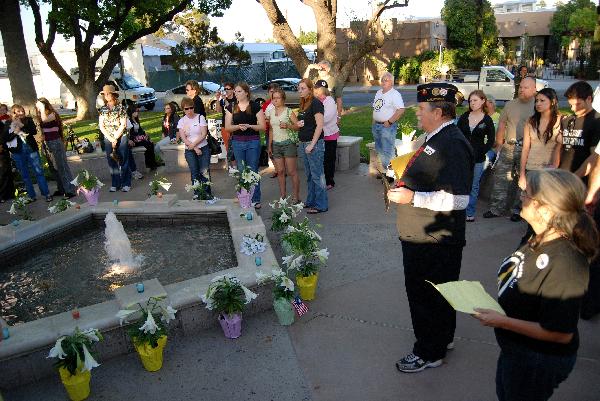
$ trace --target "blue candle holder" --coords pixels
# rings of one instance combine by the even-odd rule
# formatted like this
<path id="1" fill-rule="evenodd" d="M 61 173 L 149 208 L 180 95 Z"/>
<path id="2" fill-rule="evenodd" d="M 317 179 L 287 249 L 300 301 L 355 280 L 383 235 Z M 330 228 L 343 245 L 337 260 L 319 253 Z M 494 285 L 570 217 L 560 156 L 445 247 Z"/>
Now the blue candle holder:
<path id="1" fill-rule="evenodd" d="M 18 220 L 13 220 L 11 224 L 15 227 L 16 227 L 20 225 L 20 221 L 17 219 Z"/>
<path id="2" fill-rule="evenodd" d="M 249 221 L 253 220 L 253 213 L 251 212 L 247 212 L 246 215 L 246 219 Z"/>
<path id="3" fill-rule="evenodd" d="M 144 291 L 144 284 L 142 283 L 136 283 L 136 289 L 138 293 L 143 293 Z"/>
<path id="4" fill-rule="evenodd" d="M 7 339 L 10 337 L 9 329 L 8 327 L 4 327 L 3 329 L 2 327 L 2 338 L 6 340 Z"/>
<path id="5" fill-rule="evenodd" d="M 113 204 L 114 206 L 118 206 L 119 201 L 116 199 L 114 201 L 113 199 Z"/>
<path id="6" fill-rule="evenodd" d="M 262 264 L 262 258 L 259 256 L 255 256 L 255 262 L 256 266 L 261 266 Z"/>

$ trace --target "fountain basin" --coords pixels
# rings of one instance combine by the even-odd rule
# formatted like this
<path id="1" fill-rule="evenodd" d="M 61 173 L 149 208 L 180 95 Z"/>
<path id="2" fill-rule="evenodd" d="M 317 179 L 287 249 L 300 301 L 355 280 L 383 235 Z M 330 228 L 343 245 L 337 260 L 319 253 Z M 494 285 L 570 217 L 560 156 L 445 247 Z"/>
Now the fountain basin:
<path id="1" fill-rule="evenodd" d="M 216 205 L 207 205 L 203 202 L 187 201 L 178 201 L 171 204 L 166 203 L 122 202 L 116 207 L 111 203 L 100 203 L 96 206 L 69 210 L 36 222 L 27 222 L 17 227 L 7 226 L 0 228 L 0 259 L 16 257 L 24 246 L 39 247 L 41 243 L 52 241 L 57 230 L 66 230 L 80 226 L 81 222 L 103 216 L 111 209 L 118 216 L 135 215 L 154 219 L 158 216 L 196 214 L 208 220 L 216 213 L 226 217 L 229 226 L 237 264 L 230 268 L 172 283 L 161 283 L 170 303 L 178 312 L 170 336 L 193 334 L 200 330 L 215 326 L 217 322 L 217 313 L 206 310 L 198 295 L 206 291 L 211 279 L 217 275 L 228 273 L 235 275 L 247 286 L 259 293 L 259 297 L 247 309 L 245 317 L 270 308 L 271 300 L 269 287 L 257 286 L 255 274 L 258 270 L 267 271 L 278 265 L 270 245 L 261 255 L 263 263 L 260 268 L 255 265 L 254 256 L 240 253 L 241 239 L 244 234 L 262 233 L 266 239 L 266 229 L 259 215 L 251 221 L 240 218 L 241 208 L 231 200 L 220 200 Z M 101 360 L 133 351 L 133 347 L 115 315 L 123 306 L 117 298 L 80 308 L 80 318 L 75 320 L 68 311 L 11 327 L 11 338 L 0 343 L 0 363 L 4 371 L 0 378 L 0 387 L 8 388 L 30 382 L 55 373 L 52 360 L 46 358 L 48 351 L 60 335 L 68 334 L 77 326 L 82 329 L 94 327 L 101 330 L 106 337 L 98 348 Z"/>

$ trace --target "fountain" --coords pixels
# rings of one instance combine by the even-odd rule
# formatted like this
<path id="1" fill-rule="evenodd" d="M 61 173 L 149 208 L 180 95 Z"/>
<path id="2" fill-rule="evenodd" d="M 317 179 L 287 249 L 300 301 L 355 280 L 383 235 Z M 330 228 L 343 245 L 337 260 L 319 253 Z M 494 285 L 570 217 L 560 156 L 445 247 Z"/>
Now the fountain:
<path id="1" fill-rule="evenodd" d="M 110 269 L 110 274 L 118 274 L 130 272 L 140 267 L 143 260 L 143 255 L 134 255 L 132 250 L 130 241 L 125 231 L 121 222 L 119 221 L 114 213 L 110 210 L 105 217 L 105 239 L 105 249 L 110 260 L 115 262 Z"/>

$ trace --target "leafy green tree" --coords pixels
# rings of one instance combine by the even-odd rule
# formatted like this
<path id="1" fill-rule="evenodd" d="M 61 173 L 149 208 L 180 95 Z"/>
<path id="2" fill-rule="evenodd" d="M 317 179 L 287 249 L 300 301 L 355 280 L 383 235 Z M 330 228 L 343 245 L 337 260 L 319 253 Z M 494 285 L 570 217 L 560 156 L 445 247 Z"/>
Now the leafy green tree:
<path id="1" fill-rule="evenodd" d="M 317 33 L 313 31 L 307 32 L 300 30 L 300 32 L 298 36 L 298 41 L 299 41 L 301 45 L 306 45 L 317 44 Z"/>
<path id="2" fill-rule="evenodd" d="M 557 3 L 556 7 L 556 11 L 553 15 L 550 25 L 550 32 L 563 47 L 568 47 L 573 37 L 573 32 L 569 26 L 572 15 L 579 10 L 588 9 L 594 11 L 595 9 L 594 3 L 589 0 L 570 0 L 566 3 Z M 576 16 L 576 20 L 581 18 Z"/>
<path id="3" fill-rule="evenodd" d="M 568 28 L 571 32 L 572 37 L 577 39 L 579 43 L 579 51 L 580 73 L 584 75 L 584 64 L 586 57 L 585 49 L 591 44 L 592 37 L 596 24 L 596 11 L 587 8 L 577 10 L 570 16 Z"/>
<path id="4" fill-rule="evenodd" d="M 228 67 L 234 65 L 240 68 L 251 64 L 251 56 L 244 48 L 243 44 L 235 42 L 243 42 L 244 40 L 239 31 L 235 35 L 235 39 L 234 43 L 224 43 L 222 42 L 213 47 L 211 51 L 210 58 L 215 64 L 215 68 L 220 70 L 220 83 L 225 82 L 225 75 Z"/>
<path id="5" fill-rule="evenodd" d="M 35 40 L 39 50 L 46 60 L 49 66 L 76 98 L 78 107 L 77 119 L 96 118 L 95 99 L 101 87 L 108 79 L 113 69 L 120 60 L 121 53 L 143 36 L 154 33 L 166 22 L 171 20 L 176 14 L 189 8 L 191 3 L 189 0 L 84 0 L 80 1 L 66 0 L 24 0 L 31 9 L 34 17 Z M 76 81 L 63 67 L 53 49 L 54 42 L 57 34 L 61 34 L 67 39 L 72 39 L 77 60 L 79 74 Z M 222 10 L 231 6 L 231 0 L 198 0 L 199 9 L 203 12 L 215 16 L 222 16 Z M 40 9 L 41 4 L 48 4 L 50 8 L 47 21 L 43 21 Z M 101 70 L 96 75 L 96 66 Z"/>
<path id="6" fill-rule="evenodd" d="M 480 68 L 485 58 L 489 58 L 489 54 L 493 52 L 497 44 L 497 37 L 498 33 L 493 9 L 489 0 L 445 0 L 440 14 L 447 27 L 448 48 L 460 50 L 455 61 L 458 68 Z M 464 21 L 471 21 L 469 24 Z"/>

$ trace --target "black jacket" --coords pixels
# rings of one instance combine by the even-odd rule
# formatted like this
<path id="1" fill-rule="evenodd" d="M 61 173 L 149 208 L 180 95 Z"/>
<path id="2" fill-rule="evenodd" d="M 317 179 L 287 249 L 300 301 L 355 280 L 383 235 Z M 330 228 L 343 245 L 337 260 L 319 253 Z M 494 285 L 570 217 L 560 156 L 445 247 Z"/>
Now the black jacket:
<path id="1" fill-rule="evenodd" d="M 485 159 L 485 155 L 492 147 L 495 141 L 495 129 L 493 121 L 489 115 L 485 114 L 482 120 L 477 125 L 473 131 L 470 130 L 468 118 L 470 112 L 468 111 L 461 115 L 457 123 L 458 127 L 469 141 L 473 149 L 475 163 L 482 163 Z"/>
<path id="2" fill-rule="evenodd" d="M 28 144 L 32 151 L 37 152 L 39 151 L 38 145 L 35 136 L 37 134 L 37 130 L 34 122 L 31 117 L 24 117 L 22 121 L 24 125 L 21 130 L 27 133 L 26 142 Z M 11 142 L 17 136 L 17 148 L 9 148 L 11 153 L 21 153 L 23 145 L 21 137 L 16 133 L 10 131 L 11 121 L 5 121 L 2 137 L 3 136 L 2 140 L 4 144 Z"/>
<path id="3" fill-rule="evenodd" d="M 206 119 L 206 113 L 204 104 L 202 100 L 199 95 L 197 95 L 193 98 L 194 104 L 194 112 L 197 114 L 203 115 Z"/>

